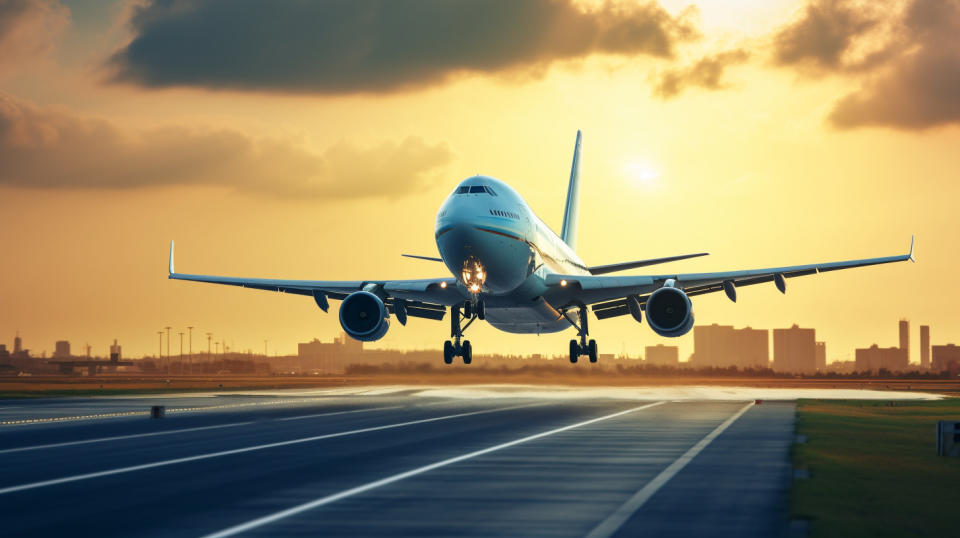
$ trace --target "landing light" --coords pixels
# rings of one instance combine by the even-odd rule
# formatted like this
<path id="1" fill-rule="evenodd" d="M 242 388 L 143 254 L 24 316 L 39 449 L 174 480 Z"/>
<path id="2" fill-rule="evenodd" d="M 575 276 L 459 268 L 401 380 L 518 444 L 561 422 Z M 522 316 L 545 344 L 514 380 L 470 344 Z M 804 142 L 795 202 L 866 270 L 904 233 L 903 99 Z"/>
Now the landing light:
<path id="1" fill-rule="evenodd" d="M 472 292 L 478 292 L 480 288 L 479 285 L 475 284 L 472 284 L 470 288 Z"/>
<path id="2" fill-rule="evenodd" d="M 446 288 L 447 287 L 447 283 L 444 281 L 440 283 L 440 287 L 442 288 Z"/>
<path id="3" fill-rule="evenodd" d="M 561 280 L 560 283 L 561 286 L 564 287 L 567 285 L 567 281 L 565 280 Z"/>

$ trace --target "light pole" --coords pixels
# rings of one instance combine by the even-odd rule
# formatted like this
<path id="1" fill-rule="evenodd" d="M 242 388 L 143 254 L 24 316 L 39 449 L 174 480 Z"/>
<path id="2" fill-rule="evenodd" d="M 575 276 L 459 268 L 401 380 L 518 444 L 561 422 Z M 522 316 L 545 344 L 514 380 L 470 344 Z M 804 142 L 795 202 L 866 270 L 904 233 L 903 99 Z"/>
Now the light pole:
<path id="1" fill-rule="evenodd" d="M 211 340 L 213 333 L 207 332 L 209 333 L 206 333 L 208 340 L 208 360 L 212 359 L 211 358 Z"/>
<path id="2" fill-rule="evenodd" d="M 167 357 L 169 360 L 170 354 L 170 341 L 169 343 L 170 336 L 170 331 L 171 327 L 167 326 L 166 328 L 165 326 L 166 332 L 167 353 Z"/>
<path id="3" fill-rule="evenodd" d="M 183 366 L 183 337 L 184 333 L 181 331 L 182 332 L 178 332 L 180 340 L 180 352 L 179 356 L 180 370 L 181 375 L 183 375 L 184 371 Z"/>
<path id="4" fill-rule="evenodd" d="M 158 359 L 159 361 L 162 357 L 162 351 L 163 335 L 163 331 L 158 331 L 159 340 Z"/>
<path id="5" fill-rule="evenodd" d="M 193 326 L 189 326 L 188 328 L 189 334 L 189 361 L 188 359 L 190 372 L 192 375 L 192 332 Z"/>

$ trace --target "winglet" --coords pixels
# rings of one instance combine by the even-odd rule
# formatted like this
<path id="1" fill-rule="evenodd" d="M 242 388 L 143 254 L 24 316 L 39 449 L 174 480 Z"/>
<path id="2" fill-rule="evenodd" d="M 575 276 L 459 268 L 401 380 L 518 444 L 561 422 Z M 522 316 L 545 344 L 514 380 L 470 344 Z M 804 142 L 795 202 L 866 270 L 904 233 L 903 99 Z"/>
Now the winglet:
<path id="1" fill-rule="evenodd" d="M 910 249 L 908 256 L 910 261 L 915 263 L 916 259 L 914 257 L 914 237 L 912 234 L 911 238 Z"/>
<path id="2" fill-rule="evenodd" d="M 175 274 L 174 263 L 174 242 L 175 241 L 171 240 L 170 245 L 169 257 L 168 276 Z"/>

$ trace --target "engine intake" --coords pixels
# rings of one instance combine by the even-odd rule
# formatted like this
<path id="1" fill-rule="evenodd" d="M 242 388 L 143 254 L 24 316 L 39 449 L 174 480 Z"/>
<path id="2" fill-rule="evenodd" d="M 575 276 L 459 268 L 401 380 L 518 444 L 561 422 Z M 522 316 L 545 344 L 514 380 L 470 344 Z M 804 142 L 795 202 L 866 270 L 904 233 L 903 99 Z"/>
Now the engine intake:
<path id="1" fill-rule="evenodd" d="M 342 328 L 349 336 L 357 340 L 368 342 L 378 340 L 385 335 L 389 328 L 389 314 L 383 301 L 375 294 L 365 291 L 358 291 L 350 294 L 342 301 L 339 312 L 339 317 Z"/>
<path id="2" fill-rule="evenodd" d="M 663 287 L 653 292 L 648 298 L 645 305 L 646 315 L 649 325 L 658 335 L 666 337 L 678 337 L 684 335 L 692 329 L 694 322 L 694 318 L 692 310 L 692 304 L 688 297 L 682 290 L 672 287 Z"/>

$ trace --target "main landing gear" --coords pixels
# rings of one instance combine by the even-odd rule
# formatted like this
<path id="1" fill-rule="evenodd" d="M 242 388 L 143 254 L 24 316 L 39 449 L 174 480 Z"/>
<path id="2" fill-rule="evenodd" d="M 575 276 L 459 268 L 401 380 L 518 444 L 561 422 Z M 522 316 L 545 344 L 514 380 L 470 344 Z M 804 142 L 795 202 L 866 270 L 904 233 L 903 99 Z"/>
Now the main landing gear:
<path id="1" fill-rule="evenodd" d="M 476 319 L 485 320 L 485 308 L 482 300 L 468 301 L 463 302 L 463 312 L 461 316 L 461 305 L 451 306 L 451 335 L 453 342 L 449 340 L 444 342 L 444 353 L 443 357 L 446 364 L 452 364 L 454 358 L 458 356 L 463 359 L 464 364 L 472 364 L 472 346 L 469 340 L 464 340 L 460 343 L 464 332 Z M 461 323 L 462 317 L 468 319 L 465 325 Z"/>
<path id="2" fill-rule="evenodd" d="M 564 317 L 577 329 L 580 340 L 571 340 L 569 348 L 570 352 L 570 363 L 577 363 L 579 357 L 586 355 L 591 363 L 596 363 L 598 359 L 597 342 L 592 339 L 587 342 L 588 330 L 587 308 L 581 305 L 578 309 L 579 324 L 570 318 L 566 312 L 563 313 Z"/>

